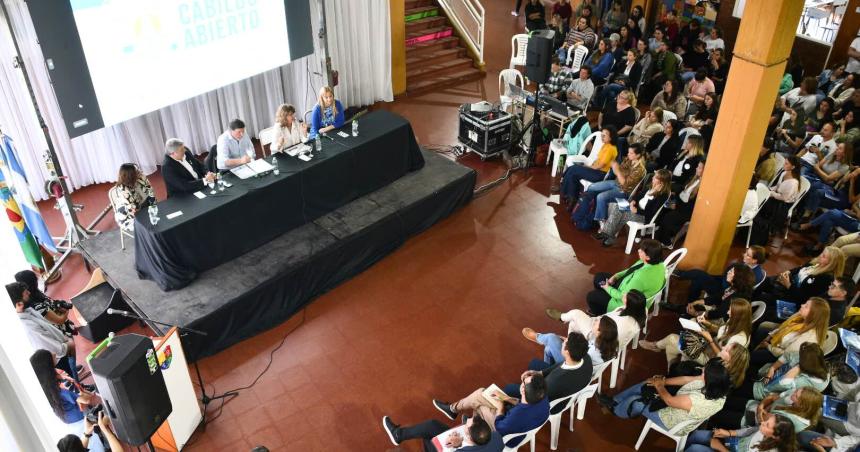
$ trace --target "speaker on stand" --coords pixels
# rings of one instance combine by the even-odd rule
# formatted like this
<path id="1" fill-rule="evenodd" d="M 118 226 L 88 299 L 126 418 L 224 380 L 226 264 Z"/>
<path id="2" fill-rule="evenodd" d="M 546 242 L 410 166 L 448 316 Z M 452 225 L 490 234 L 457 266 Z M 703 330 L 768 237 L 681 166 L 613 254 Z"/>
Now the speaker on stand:
<path id="1" fill-rule="evenodd" d="M 529 38 L 526 54 L 526 64 L 525 66 L 527 79 L 535 82 L 540 85 L 546 83 L 549 79 L 553 54 L 552 47 L 555 31 L 546 29 L 532 32 Z"/>
<path id="2" fill-rule="evenodd" d="M 136 333 L 110 337 L 104 341 L 87 357 L 95 383 L 102 401 L 104 413 L 109 417 L 117 438 L 124 442 L 133 446 L 139 446 L 149 442 L 151 437 L 172 412 L 172 406 L 151 339 Z"/>

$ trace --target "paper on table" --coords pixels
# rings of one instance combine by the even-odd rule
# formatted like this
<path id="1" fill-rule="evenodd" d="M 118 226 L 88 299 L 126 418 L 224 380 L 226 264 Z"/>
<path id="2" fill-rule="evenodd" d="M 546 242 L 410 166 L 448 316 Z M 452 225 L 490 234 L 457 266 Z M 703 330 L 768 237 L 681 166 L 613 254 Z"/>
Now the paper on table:
<path id="1" fill-rule="evenodd" d="M 206 196 L 203 192 L 199 191 L 195 192 L 192 194 L 199 199 L 203 199 L 207 197 Z"/>
<path id="2" fill-rule="evenodd" d="M 252 169 L 247 165 L 241 165 L 241 166 L 234 168 L 230 170 L 231 172 L 242 180 L 255 176 L 256 174 L 253 169 Z"/>
<path id="3" fill-rule="evenodd" d="M 181 211 L 177 211 L 166 215 L 167 220 L 168 219 L 172 219 L 182 215 L 184 213 Z"/>
<path id="4" fill-rule="evenodd" d="M 684 329 L 690 330 L 696 332 L 702 332 L 701 326 L 695 321 L 683 318 L 679 318 L 681 325 Z"/>
<path id="5" fill-rule="evenodd" d="M 342 137 L 343 138 L 348 138 L 349 136 L 349 134 L 348 134 L 343 131 L 339 131 L 337 134 L 337 135 Z"/>
<path id="6" fill-rule="evenodd" d="M 311 157 L 306 154 L 301 154 L 297 157 L 301 160 L 306 161 L 306 162 L 311 160 Z"/>
<path id="7" fill-rule="evenodd" d="M 258 159 L 253 161 L 246 164 L 254 171 L 257 173 L 261 173 L 275 169 L 269 162 L 264 159 Z"/>

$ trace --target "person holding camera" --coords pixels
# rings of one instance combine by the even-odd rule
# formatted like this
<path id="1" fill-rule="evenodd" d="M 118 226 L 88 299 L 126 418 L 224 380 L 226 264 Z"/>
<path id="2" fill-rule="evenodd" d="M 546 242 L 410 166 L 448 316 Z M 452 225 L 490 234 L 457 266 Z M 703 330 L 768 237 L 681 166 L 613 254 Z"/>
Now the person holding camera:
<path id="1" fill-rule="evenodd" d="M 72 436 L 77 442 L 70 438 L 63 438 L 58 443 L 58 450 L 63 451 L 75 451 L 87 449 L 92 452 L 98 452 L 106 450 L 100 436 L 95 434 L 95 424 L 99 425 L 101 433 L 107 440 L 111 450 L 122 451 L 122 446 L 113 434 L 109 427 L 108 419 L 104 418 L 102 413 L 96 418 L 90 407 L 94 406 L 94 395 L 86 390 L 67 374 L 61 370 L 54 368 L 54 359 L 50 351 L 39 349 L 30 358 L 30 362 L 41 387 L 54 414 L 68 426 Z M 91 411 L 89 417 L 87 411 Z"/>
<path id="2" fill-rule="evenodd" d="M 38 278 L 35 272 L 28 270 L 23 270 L 14 275 L 15 280 L 26 285 L 30 295 L 30 306 L 58 328 L 66 337 L 71 338 L 77 334 L 77 329 L 73 322 L 69 319 L 68 313 L 73 307 L 70 302 L 63 300 L 54 300 L 41 291 L 38 286 Z"/>

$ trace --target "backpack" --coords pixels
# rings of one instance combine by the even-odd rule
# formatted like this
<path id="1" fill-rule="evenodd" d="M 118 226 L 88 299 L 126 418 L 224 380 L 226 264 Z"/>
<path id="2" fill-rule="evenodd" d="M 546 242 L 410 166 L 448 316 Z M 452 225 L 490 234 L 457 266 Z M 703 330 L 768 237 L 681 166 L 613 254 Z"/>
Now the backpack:
<path id="1" fill-rule="evenodd" d="M 587 191 L 582 194 L 578 202 L 571 214 L 571 222 L 573 222 L 576 228 L 580 230 L 590 230 L 593 226 L 595 211 L 595 202 L 596 196 Z"/>

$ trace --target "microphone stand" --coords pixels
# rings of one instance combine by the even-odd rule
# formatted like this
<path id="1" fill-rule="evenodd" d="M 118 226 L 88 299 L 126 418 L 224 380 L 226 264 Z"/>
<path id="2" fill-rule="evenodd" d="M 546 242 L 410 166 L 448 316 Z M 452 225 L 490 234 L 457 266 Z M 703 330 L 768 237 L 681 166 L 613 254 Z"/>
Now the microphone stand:
<path id="1" fill-rule="evenodd" d="M 203 410 L 201 422 L 205 427 L 207 408 L 208 404 L 215 400 L 235 397 L 239 395 L 238 391 L 230 391 L 220 395 L 213 394 L 211 397 L 207 395 L 205 386 L 197 359 L 193 363 L 198 381 L 201 391 L 201 401 L 203 404 Z M 147 317 L 142 317 L 126 312 L 120 312 L 112 310 L 112 315 L 119 315 L 125 317 L 134 319 L 145 322 L 149 322 L 168 327 L 174 327 L 181 332 L 190 333 L 205 337 L 208 333 L 195 329 L 154 320 Z"/>

